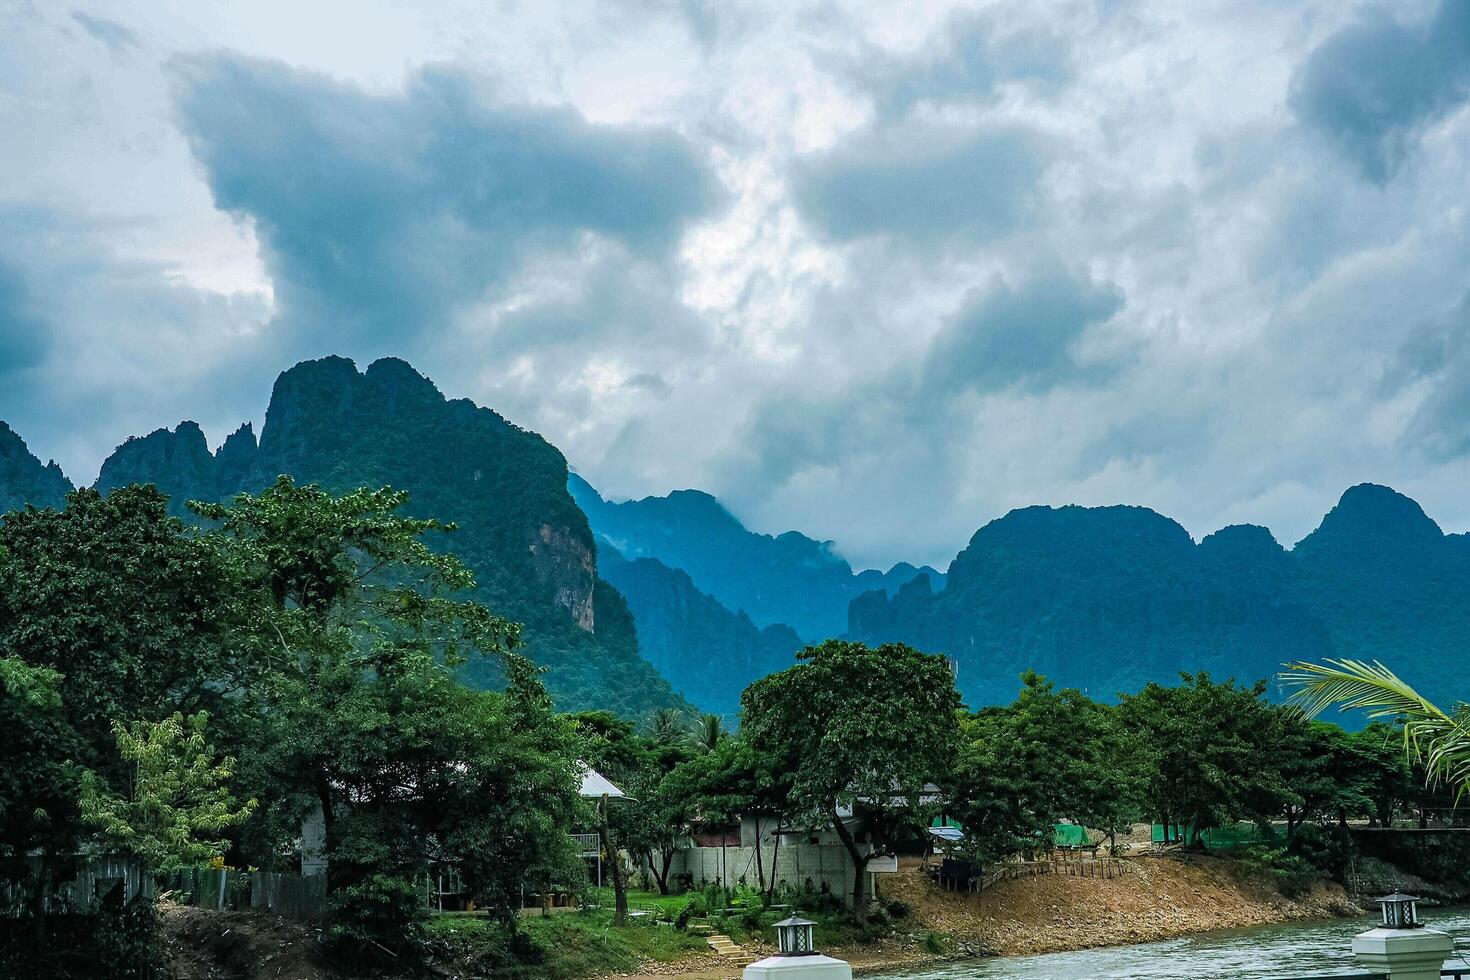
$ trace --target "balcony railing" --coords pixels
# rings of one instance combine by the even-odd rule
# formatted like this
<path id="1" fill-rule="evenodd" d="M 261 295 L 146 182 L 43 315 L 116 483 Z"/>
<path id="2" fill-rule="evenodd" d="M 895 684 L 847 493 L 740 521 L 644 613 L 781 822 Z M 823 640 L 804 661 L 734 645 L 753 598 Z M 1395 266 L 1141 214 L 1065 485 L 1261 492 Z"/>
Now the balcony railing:
<path id="1" fill-rule="evenodd" d="M 599 835 L 595 833 L 574 833 L 569 835 L 578 846 L 583 857 L 595 856 L 601 852 Z"/>

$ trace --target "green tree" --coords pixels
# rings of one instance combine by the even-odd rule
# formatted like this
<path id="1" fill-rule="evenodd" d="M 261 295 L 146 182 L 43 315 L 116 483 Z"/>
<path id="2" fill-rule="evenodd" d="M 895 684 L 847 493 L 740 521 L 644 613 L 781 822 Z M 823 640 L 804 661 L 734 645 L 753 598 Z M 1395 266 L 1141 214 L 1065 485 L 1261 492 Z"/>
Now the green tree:
<path id="1" fill-rule="evenodd" d="M 1030 671 L 1022 675 L 1022 690 L 1012 705 L 986 708 L 962 720 L 963 746 L 950 791 L 951 809 L 965 828 L 968 851 L 984 864 L 1018 853 L 1051 849 L 1054 824 L 1066 818 L 1114 836 L 1139 813 L 1142 778 L 1136 751 L 1119 727 L 1113 710 L 1070 688 L 1058 692 L 1048 680 Z"/>
<path id="2" fill-rule="evenodd" d="M 853 913 L 859 924 L 867 921 L 866 867 L 874 856 L 890 852 L 902 833 L 922 832 L 927 816 L 939 807 L 929 784 L 947 779 L 959 741 L 956 716 L 960 704 L 951 669 L 943 656 L 925 654 L 901 644 L 885 644 L 875 649 L 860 643 L 830 640 L 797 654 L 802 663 L 753 683 L 742 695 L 744 731 L 756 750 L 776 758 L 796 760 L 790 796 L 794 817 L 815 826 L 830 826 L 844 845 L 854 868 Z M 859 814 L 866 826 L 866 842 L 859 842 L 843 811 Z"/>
<path id="3" fill-rule="evenodd" d="M 1291 794 L 1274 759 L 1273 741 L 1279 725 L 1271 707 L 1264 700 L 1265 682 L 1248 687 L 1238 687 L 1232 679 L 1217 684 L 1204 672 L 1182 676 L 1183 683 L 1171 688 L 1152 683 L 1136 694 L 1123 696 L 1119 707 L 1120 719 L 1146 759 L 1145 808 L 1159 823 L 1183 825 L 1191 834 L 1244 819 L 1263 822 L 1280 813 Z"/>
<path id="4" fill-rule="evenodd" d="M 1275 742 L 1275 763 L 1281 767 L 1283 779 L 1289 792 L 1285 807 L 1288 839 L 1293 839 L 1304 822 L 1333 820 L 1344 827 L 1349 817 L 1374 812 L 1374 802 L 1371 793 L 1377 780 L 1379 758 L 1363 740 L 1335 725 L 1304 719 L 1297 710 L 1275 709 L 1279 720 Z"/>
<path id="5" fill-rule="evenodd" d="M 684 815 L 687 823 L 697 815 L 704 820 L 717 820 L 728 823 L 749 816 L 754 822 L 757 877 L 760 888 L 769 898 L 776 884 L 774 875 L 767 877 L 764 850 L 764 827 L 771 824 L 776 830 L 774 845 L 779 850 L 781 825 L 788 811 L 795 759 L 778 757 L 762 751 L 741 734 L 718 739 L 715 748 L 691 759 L 668 774 L 660 785 L 661 794 L 670 801 L 670 810 Z M 777 849 L 770 863 L 773 870 L 779 853 Z"/>
<path id="6" fill-rule="evenodd" d="M 235 759 L 216 759 L 214 748 L 206 740 L 207 712 L 189 716 L 178 713 L 157 722 L 113 723 L 119 756 L 130 769 L 126 795 L 114 793 L 90 770 L 82 775 L 80 805 L 83 822 L 95 828 L 101 844 L 135 856 L 153 871 L 202 864 L 224 854 L 230 844 L 224 833 L 246 820 L 257 806 L 255 799 L 238 805 L 228 787 Z"/>
<path id="7" fill-rule="evenodd" d="M 69 723 L 83 741 L 77 761 L 110 777 L 121 775 L 112 728 L 113 719 L 159 720 L 177 711 L 189 713 L 208 708 L 217 718 L 228 713 L 254 651 L 239 628 L 246 619 L 240 584 L 208 544 L 187 533 L 181 521 L 167 515 L 167 498 L 148 485 L 116 489 L 106 497 L 89 488 L 70 493 L 62 511 L 29 509 L 10 513 L 0 525 L 0 655 L 58 672 L 57 689 Z"/>
<path id="8" fill-rule="evenodd" d="M 122 784 L 128 772 L 112 731 L 112 719 L 160 720 L 176 712 L 212 711 L 227 738 L 254 652 L 250 635 L 242 630 L 247 602 L 230 566 L 167 512 L 167 499 L 150 487 L 125 487 L 105 497 L 90 488 L 69 493 L 63 510 L 28 509 L 7 514 L 0 526 L 0 732 L 0 876 L 20 885 L 36 908 L 42 907 L 48 889 L 64 877 L 86 832 L 78 811 L 81 771 L 87 768 L 109 783 Z"/>
<path id="9" fill-rule="evenodd" d="M 697 721 L 693 735 L 694 741 L 699 750 L 705 752 L 711 752 L 715 750 L 728 733 L 725 728 L 723 719 L 719 714 L 711 713 L 701 713 Z"/>
<path id="10" fill-rule="evenodd" d="M 1424 796 L 1423 780 L 1416 775 L 1403 748 L 1401 732 L 1395 727 L 1382 722 L 1374 722 L 1357 732 L 1351 733 L 1355 752 L 1366 775 L 1366 782 L 1363 789 L 1371 801 L 1370 815 L 1373 822 L 1384 827 L 1392 826 L 1399 813 L 1408 809 Z"/>
<path id="11" fill-rule="evenodd" d="M 25 895 L 33 913 L 39 915 L 58 858 L 75 850 L 81 828 L 77 814 L 78 772 L 66 761 L 77 756 L 81 741 L 67 721 L 60 693 L 61 675 L 50 668 L 31 666 L 14 657 L 0 657 L 0 767 L 0 885 L 13 884 Z M 35 853 L 43 857 L 38 867 L 32 867 L 28 858 Z"/>
<path id="12" fill-rule="evenodd" d="M 521 885 L 568 873 L 575 861 L 565 832 L 577 804 L 570 728 L 553 720 L 535 669 L 516 654 L 519 628 L 459 595 L 475 586 L 471 575 L 454 556 L 428 547 L 425 537 L 453 529 L 436 521 L 401 516 L 406 495 L 389 489 L 355 491 L 339 496 L 283 478 L 259 495 L 241 495 L 228 505 L 192 505 L 200 515 L 219 524 L 209 540 L 265 600 L 254 627 L 266 660 L 250 693 L 246 741 L 257 749 L 240 766 L 267 813 L 267 838 L 255 843 L 268 856 L 287 844 L 304 811 L 317 806 L 325 825 L 334 936 L 356 952 L 384 949 L 403 959 L 416 953 L 424 905 L 404 898 L 419 893 L 421 878 L 442 861 L 460 869 L 477 902 L 512 928 Z M 455 680 L 454 669 L 469 656 L 493 656 L 510 682 L 508 695 L 469 691 Z"/>
<path id="13" fill-rule="evenodd" d="M 582 711 L 570 717 L 581 742 L 582 760 L 626 792 L 634 786 L 646 794 L 655 763 L 644 740 L 639 737 L 632 724 L 607 711 Z M 601 799 L 593 804 L 596 810 L 592 814 L 606 867 L 613 879 L 613 923 L 620 927 L 628 918 L 628 870 L 623 866 L 622 851 L 644 852 L 650 827 L 646 800 L 633 796 L 621 799 Z"/>

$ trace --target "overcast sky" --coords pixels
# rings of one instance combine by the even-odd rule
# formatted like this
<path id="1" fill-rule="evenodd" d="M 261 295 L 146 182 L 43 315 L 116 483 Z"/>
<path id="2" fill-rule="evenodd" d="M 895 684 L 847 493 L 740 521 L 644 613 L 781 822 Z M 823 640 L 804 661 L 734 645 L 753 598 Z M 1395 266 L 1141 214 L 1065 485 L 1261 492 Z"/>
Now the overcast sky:
<path id="1" fill-rule="evenodd" d="M 243 419 L 261 422 L 274 374 L 305 356 L 406 357 L 451 396 L 467 396 L 548 437 L 593 484 L 614 498 L 705 487 L 755 529 L 829 537 L 858 565 L 949 560 L 978 526 L 1018 505 L 1138 503 L 1179 519 L 1197 538 L 1227 523 L 1264 523 L 1288 545 L 1310 530 L 1348 484 L 1384 481 L 1414 496 L 1449 530 L 1470 528 L 1470 2 L 1254 2 L 738 3 L 729 2 L 473 3 L 67 3 L 0 0 L 0 417 L 82 483 L 122 438 L 192 417 L 216 444 Z"/>

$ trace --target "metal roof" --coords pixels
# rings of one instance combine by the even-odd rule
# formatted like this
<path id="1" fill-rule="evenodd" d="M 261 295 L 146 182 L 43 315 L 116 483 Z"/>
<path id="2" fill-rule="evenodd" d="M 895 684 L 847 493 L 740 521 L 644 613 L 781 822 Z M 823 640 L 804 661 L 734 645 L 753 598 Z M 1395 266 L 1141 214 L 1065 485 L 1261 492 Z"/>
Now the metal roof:
<path id="1" fill-rule="evenodd" d="M 580 795 L 585 798 L 623 798 L 627 795 L 618 787 L 594 769 L 588 767 L 584 770 L 581 780 Z"/>

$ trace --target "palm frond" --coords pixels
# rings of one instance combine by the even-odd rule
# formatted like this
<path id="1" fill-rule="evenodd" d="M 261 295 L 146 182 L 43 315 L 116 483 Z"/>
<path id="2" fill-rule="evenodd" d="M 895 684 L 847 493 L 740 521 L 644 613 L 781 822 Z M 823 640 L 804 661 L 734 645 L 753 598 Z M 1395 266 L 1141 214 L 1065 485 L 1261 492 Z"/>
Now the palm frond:
<path id="1" fill-rule="evenodd" d="M 1423 763 L 1431 783 L 1447 781 L 1458 785 L 1462 794 L 1470 787 L 1470 729 L 1458 715 L 1449 715 L 1378 661 L 1369 662 L 1347 659 L 1329 659 L 1320 664 L 1293 661 L 1280 676 L 1285 685 L 1296 688 L 1289 700 L 1300 705 L 1309 718 L 1336 704 L 1340 711 L 1365 710 L 1370 720 L 1393 719 L 1402 723 L 1406 748 L 1410 755 Z"/>

